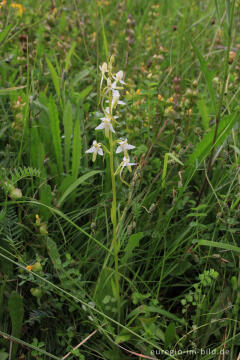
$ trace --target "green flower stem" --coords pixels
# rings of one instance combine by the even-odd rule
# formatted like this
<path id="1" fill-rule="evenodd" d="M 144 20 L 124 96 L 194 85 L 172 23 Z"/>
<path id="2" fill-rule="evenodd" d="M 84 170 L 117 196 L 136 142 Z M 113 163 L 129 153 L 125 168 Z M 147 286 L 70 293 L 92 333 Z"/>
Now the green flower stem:
<path id="1" fill-rule="evenodd" d="M 112 198 L 111 219 L 113 226 L 113 242 L 114 250 L 115 272 L 115 287 L 118 312 L 118 322 L 120 319 L 120 299 L 119 282 L 118 261 L 118 250 L 119 246 L 117 238 L 117 218 L 116 214 L 117 210 L 116 187 L 114 168 L 114 143 L 112 137 L 112 132 L 110 132 L 109 140 L 110 146 L 110 169 L 111 173 L 112 189 L 113 198 Z"/>

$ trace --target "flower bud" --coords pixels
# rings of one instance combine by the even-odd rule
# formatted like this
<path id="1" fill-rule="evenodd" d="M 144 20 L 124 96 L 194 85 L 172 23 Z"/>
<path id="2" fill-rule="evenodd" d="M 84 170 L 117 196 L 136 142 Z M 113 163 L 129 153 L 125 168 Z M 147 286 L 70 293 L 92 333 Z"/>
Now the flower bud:
<path id="1" fill-rule="evenodd" d="M 40 262 L 36 262 L 33 266 L 32 264 L 32 270 L 36 272 L 38 272 L 42 271 L 42 266 Z"/>
<path id="2" fill-rule="evenodd" d="M 42 296 L 42 292 L 40 288 L 31 288 L 30 291 L 33 296 L 39 298 Z"/>
<path id="3" fill-rule="evenodd" d="M 18 188 L 13 188 L 10 192 L 10 196 L 13 200 L 17 200 L 22 198 L 22 193 L 20 189 Z"/>
<path id="4" fill-rule="evenodd" d="M 42 224 L 39 229 L 41 235 L 48 235 L 47 226 L 46 224 Z"/>

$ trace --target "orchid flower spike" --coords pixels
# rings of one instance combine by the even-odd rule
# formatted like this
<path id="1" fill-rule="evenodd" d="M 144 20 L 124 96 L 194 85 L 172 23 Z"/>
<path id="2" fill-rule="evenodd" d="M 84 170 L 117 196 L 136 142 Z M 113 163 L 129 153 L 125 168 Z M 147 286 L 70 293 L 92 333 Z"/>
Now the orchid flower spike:
<path id="1" fill-rule="evenodd" d="M 130 150 L 135 148 L 136 147 L 132 145 L 127 143 L 127 139 L 122 139 L 118 140 L 118 142 L 119 145 L 116 150 L 116 153 L 119 153 L 124 152 L 124 157 L 127 158 L 128 158 L 127 150 Z"/>
<path id="2" fill-rule="evenodd" d="M 101 156 L 105 155 L 103 153 L 103 151 L 100 144 L 95 140 L 94 140 L 92 145 L 91 148 L 90 148 L 85 152 L 88 153 L 93 153 L 92 161 L 95 162 L 97 154 L 101 155 Z"/>

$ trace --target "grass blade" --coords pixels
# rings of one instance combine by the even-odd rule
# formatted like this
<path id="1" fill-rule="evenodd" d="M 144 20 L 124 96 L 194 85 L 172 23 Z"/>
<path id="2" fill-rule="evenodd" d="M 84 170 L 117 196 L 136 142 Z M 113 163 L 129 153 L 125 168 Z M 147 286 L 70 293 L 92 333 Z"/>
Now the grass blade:
<path id="1" fill-rule="evenodd" d="M 65 164 L 66 170 L 68 173 L 70 166 L 70 161 L 71 143 L 71 139 L 73 126 L 72 115 L 72 107 L 70 101 L 68 101 L 64 109 L 63 117 L 64 133 L 64 146 Z"/>
<path id="2" fill-rule="evenodd" d="M 72 175 L 74 179 L 77 179 L 78 173 L 79 173 L 81 156 L 82 146 L 81 132 L 80 128 L 80 124 L 79 120 L 76 120 L 75 126 L 74 129 L 73 145 L 72 164 Z"/>
<path id="3" fill-rule="evenodd" d="M 55 89 L 58 97 L 60 100 L 60 83 L 58 75 L 55 69 L 49 59 L 46 56 L 46 61 L 50 72 Z"/>
<path id="4" fill-rule="evenodd" d="M 61 207 L 64 202 L 69 195 L 81 184 L 89 178 L 93 176 L 102 172 L 103 171 L 97 170 L 93 170 L 86 174 L 85 174 L 75 181 L 74 182 L 71 186 L 69 186 L 65 192 L 63 194 L 59 200 L 58 203 L 57 207 Z"/>
<path id="5" fill-rule="evenodd" d="M 57 162 L 58 170 L 61 173 L 63 173 L 62 149 L 61 147 L 60 126 L 58 112 L 56 105 L 52 96 L 51 95 L 48 106 L 49 110 L 49 114 L 51 131 L 53 143 L 54 148 Z"/>
<path id="6" fill-rule="evenodd" d="M 236 252 L 240 254 L 240 247 L 235 246 L 230 244 L 218 242 L 211 241 L 205 240 L 197 240 L 197 244 L 196 247 L 201 246 L 205 246 L 218 248 L 222 249 Z"/>
<path id="7" fill-rule="evenodd" d="M 212 84 L 213 75 L 210 71 L 207 66 L 207 64 L 205 60 L 196 46 L 192 40 L 188 37 L 188 40 L 191 44 L 195 53 L 198 58 L 202 72 L 203 72 L 207 85 L 209 94 L 213 105 L 215 114 L 217 114 L 217 105 L 215 93 Z"/>

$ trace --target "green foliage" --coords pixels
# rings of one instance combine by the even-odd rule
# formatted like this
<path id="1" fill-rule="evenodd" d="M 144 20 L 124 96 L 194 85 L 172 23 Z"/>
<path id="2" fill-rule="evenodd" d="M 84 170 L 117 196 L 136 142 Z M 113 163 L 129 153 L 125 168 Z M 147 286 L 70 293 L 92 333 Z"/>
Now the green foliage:
<path id="1" fill-rule="evenodd" d="M 22 337 L 21 336 L 21 328 L 23 323 L 24 311 L 23 299 L 16 291 L 12 291 L 9 298 L 8 304 L 11 321 L 12 327 L 12 335 L 16 338 Z M 15 358 L 16 356 L 17 349 L 18 345 L 17 343 L 14 343 L 12 347 L 12 357 Z"/>
<path id="2" fill-rule="evenodd" d="M 239 1 L 164 1 L 159 4 L 154 0 L 128 1 L 68 1 L 38 2 L 22 0 L 23 11 L 7 2 L 1 2 L 0 42 L 1 46 L 0 79 L 0 110 L 1 114 L 0 143 L 0 360 L 8 359 L 10 340 L 13 345 L 12 359 L 62 359 L 68 352 L 77 359 L 128 359 L 135 353 L 140 358 L 155 355 L 164 359 L 179 359 L 181 355 L 164 353 L 172 349 L 183 351 L 187 349 L 216 349 L 218 355 L 211 353 L 201 356 L 201 360 L 215 360 L 224 348 L 225 353 L 222 357 L 236 359 L 239 355 L 239 307 L 240 303 L 239 250 L 240 183 L 239 166 L 239 50 Z M 111 54 L 115 55 L 114 71 L 123 69 L 126 86 L 120 97 L 127 104 L 119 107 L 114 128 L 119 138 L 126 138 L 137 147 L 131 152 L 131 161 L 138 163 L 130 175 L 124 171 L 123 179 L 130 184 L 129 189 L 116 177 L 116 206 L 112 211 L 111 172 L 108 153 L 92 162 L 85 152 L 94 140 L 103 143 L 102 132 L 94 132 L 101 116 L 100 66 Z M 117 219 L 116 236 L 118 246 L 114 248 L 111 215 Z M 118 273 L 120 312 L 116 301 Z M 122 159 L 116 157 L 114 167 L 118 168 Z M 118 268 L 114 266 L 117 248 Z M 72 350 L 81 342 L 80 348 Z"/>

